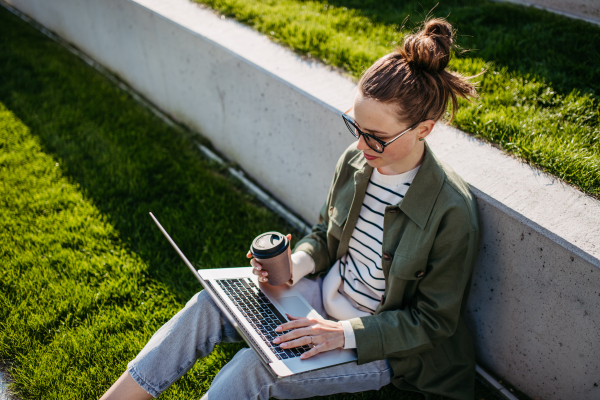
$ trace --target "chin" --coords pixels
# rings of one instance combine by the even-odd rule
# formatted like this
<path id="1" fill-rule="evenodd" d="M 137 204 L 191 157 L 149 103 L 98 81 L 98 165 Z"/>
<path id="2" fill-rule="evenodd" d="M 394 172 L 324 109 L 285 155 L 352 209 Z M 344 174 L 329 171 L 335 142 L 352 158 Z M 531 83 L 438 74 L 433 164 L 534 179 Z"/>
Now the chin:
<path id="1" fill-rule="evenodd" d="M 369 160 L 365 158 L 366 161 L 368 165 L 374 168 L 380 167 L 381 165 L 380 160 L 379 158 L 374 160 Z"/>

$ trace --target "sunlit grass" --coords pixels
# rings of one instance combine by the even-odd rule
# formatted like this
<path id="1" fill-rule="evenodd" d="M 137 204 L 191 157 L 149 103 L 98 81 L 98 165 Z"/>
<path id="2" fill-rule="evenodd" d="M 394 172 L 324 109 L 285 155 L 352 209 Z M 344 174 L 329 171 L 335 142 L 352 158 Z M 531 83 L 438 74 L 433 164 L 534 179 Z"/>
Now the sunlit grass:
<path id="1" fill-rule="evenodd" d="M 346 70 L 355 79 L 379 57 L 389 52 L 428 15 L 447 18 L 458 30 L 457 43 L 469 51 L 456 57 L 450 68 L 469 76 L 488 70 L 478 81 L 481 98 L 471 103 L 461 102 L 462 107 L 452 123 L 460 129 L 498 144 L 507 151 L 530 162 L 578 187 L 593 196 L 600 197 L 600 111 L 597 95 L 600 91 L 600 27 L 539 10 L 485 0 L 446 0 L 436 5 L 438 1 L 337 0 L 327 1 L 276 0 L 196 0 L 257 29 L 298 52 Z"/>

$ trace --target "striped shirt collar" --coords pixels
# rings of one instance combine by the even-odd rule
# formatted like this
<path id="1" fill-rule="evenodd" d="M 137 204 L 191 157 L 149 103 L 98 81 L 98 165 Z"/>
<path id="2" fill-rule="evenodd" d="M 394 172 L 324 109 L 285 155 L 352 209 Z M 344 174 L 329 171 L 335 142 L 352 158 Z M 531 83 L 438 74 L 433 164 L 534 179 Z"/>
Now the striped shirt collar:
<path id="1" fill-rule="evenodd" d="M 425 143 L 425 151 L 422 163 L 409 189 L 400 205 L 401 210 L 422 229 L 424 229 L 431 214 L 434 205 L 445 179 L 445 174 L 439 160 L 433 153 L 427 143 Z M 373 172 L 373 168 L 367 164 L 366 160 L 360 151 L 356 155 L 349 160 L 348 164 L 358 170 L 355 175 L 355 183 L 362 179 L 368 179 Z"/>

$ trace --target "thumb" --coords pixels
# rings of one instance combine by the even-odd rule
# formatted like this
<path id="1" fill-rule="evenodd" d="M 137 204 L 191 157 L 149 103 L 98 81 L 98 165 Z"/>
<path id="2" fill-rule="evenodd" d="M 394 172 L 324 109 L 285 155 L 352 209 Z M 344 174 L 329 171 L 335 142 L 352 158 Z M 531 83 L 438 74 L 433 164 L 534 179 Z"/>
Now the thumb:
<path id="1" fill-rule="evenodd" d="M 291 242 L 292 235 L 291 234 L 287 234 L 286 236 L 289 242 L 290 240 Z"/>
<path id="2" fill-rule="evenodd" d="M 249 250 L 246 256 L 248 258 L 252 258 L 253 257 L 251 252 Z"/>

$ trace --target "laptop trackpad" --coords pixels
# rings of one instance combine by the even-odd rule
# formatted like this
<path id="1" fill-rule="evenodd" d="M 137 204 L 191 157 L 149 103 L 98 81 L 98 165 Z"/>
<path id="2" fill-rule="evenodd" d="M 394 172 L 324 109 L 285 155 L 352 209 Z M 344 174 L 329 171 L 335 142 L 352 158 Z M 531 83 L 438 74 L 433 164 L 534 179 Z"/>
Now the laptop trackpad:
<path id="1" fill-rule="evenodd" d="M 300 298 L 296 296 L 290 296 L 286 297 L 282 297 L 277 300 L 287 313 L 293 316 L 300 317 L 307 317 L 311 310 L 312 309 L 308 308 Z"/>

